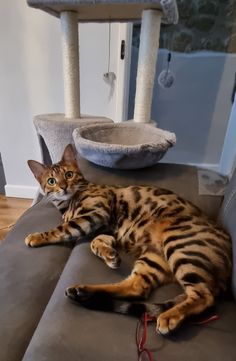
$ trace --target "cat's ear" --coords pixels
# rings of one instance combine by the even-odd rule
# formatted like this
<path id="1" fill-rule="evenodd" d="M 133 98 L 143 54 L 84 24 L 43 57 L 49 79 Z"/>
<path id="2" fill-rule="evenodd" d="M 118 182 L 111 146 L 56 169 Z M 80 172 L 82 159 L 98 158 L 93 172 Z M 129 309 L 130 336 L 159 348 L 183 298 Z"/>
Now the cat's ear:
<path id="1" fill-rule="evenodd" d="M 72 144 L 68 144 L 65 149 L 63 153 L 63 155 L 61 161 L 65 162 L 66 163 L 70 164 L 72 163 L 77 164 L 76 153 Z"/>
<path id="2" fill-rule="evenodd" d="M 34 175 L 36 179 L 38 179 L 45 173 L 48 168 L 44 165 L 36 161 L 32 160 L 28 160 L 28 162 L 27 162 L 29 166 L 29 167 Z"/>

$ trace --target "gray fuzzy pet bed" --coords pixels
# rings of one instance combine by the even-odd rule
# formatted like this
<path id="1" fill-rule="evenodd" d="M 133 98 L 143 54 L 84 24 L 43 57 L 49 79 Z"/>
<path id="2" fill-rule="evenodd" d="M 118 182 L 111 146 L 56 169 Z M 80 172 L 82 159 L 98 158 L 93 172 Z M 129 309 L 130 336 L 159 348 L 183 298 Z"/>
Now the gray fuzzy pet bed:
<path id="1" fill-rule="evenodd" d="M 77 150 L 83 157 L 96 164 L 111 168 L 124 169 L 134 169 L 147 167 L 157 163 L 164 155 L 169 148 L 175 144 L 176 140 L 175 134 L 168 131 L 162 130 L 152 125 L 140 123 L 125 122 L 116 124 L 99 124 L 83 126 L 74 130 L 73 135 L 74 142 Z"/>

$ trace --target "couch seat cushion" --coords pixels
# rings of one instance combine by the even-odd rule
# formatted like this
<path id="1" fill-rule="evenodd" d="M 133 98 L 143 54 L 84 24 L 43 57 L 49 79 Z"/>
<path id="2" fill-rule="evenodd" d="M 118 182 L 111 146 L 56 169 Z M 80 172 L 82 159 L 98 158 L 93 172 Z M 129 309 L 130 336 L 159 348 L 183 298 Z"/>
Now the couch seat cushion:
<path id="1" fill-rule="evenodd" d="M 45 230 L 51 227 L 57 225 L 61 222 L 61 216 L 55 207 L 42 200 L 42 201 L 28 210 L 24 214 L 18 221 L 3 243 L 0 247 L 0 338 L 1 342 L 0 353 L 0 360 L 5 361 L 19 361 L 24 353 L 34 331 L 43 312 L 71 251 L 69 248 L 48 246 L 43 248 L 34 249 L 26 247 L 23 240 L 28 233 Z"/>
<path id="2" fill-rule="evenodd" d="M 128 361 L 137 361 L 137 356 L 135 340 L 136 318 L 120 315 L 88 310 L 70 302 L 64 295 L 65 288 L 75 283 L 87 283 L 116 282 L 123 278 L 129 273 L 130 265 L 125 258 L 119 270 L 111 270 L 99 259 L 91 253 L 88 244 L 83 244 L 74 248 L 50 301 L 35 332 L 24 357 L 22 361 L 63 361 L 67 360 L 74 361 L 82 360 L 91 361 L 103 360 Z M 207 361 L 211 360 L 218 361 L 234 361 L 236 357 L 236 308 L 233 302 L 228 301 L 221 304 L 218 308 L 220 319 L 205 326 L 186 324 L 170 338 L 155 334 L 155 323 L 149 326 L 148 346 L 153 350 L 155 360 L 176 361 Z M 179 288 L 175 285 L 162 288 L 153 294 L 153 298 L 159 301 L 163 301 L 180 292 Z"/>
<path id="3" fill-rule="evenodd" d="M 135 184 L 140 185 L 147 185 L 156 186 L 172 190 L 181 196 L 190 201 L 202 209 L 205 213 L 214 218 L 218 215 L 219 209 L 222 202 L 222 196 L 199 195 L 198 188 L 199 190 L 198 184 L 197 167 L 175 164 L 170 164 L 158 163 L 157 165 L 143 169 L 135 170 L 119 170 L 111 169 L 95 165 L 80 157 L 78 159 L 78 163 L 86 179 L 92 182 L 100 184 L 118 185 L 127 186 Z"/>
<path id="4" fill-rule="evenodd" d="M 26 348 L 60 275 L 71 250 L 63 246 L 51 246 L 34 249 L 27 248 L 24 244 L 24 238 L 28 233 L 46 230 L 60 223 L 61 217 L 55 208 L 44 200 L 24 214 L 7 238 L 5 242 L 0 248 L 0 293 L 1 297 L 0 318 L 0 337 L 1 341 L 0 360 L 9 361 L 18 361 Z M 207 213 L 213 216 L 217 214 L 221 201 L 220 197 L 198 196 L 198 186 L 196 168 L 178 165 L 160 164 L 143 170 L 125 171 L 112 170 L 96 166 L 79 157 L 79 164 L 83 173 L 88 180 L 102 184 L 118 184 L 122 185 L 139 184 L 145 184 L 156 185 L 174 190 L 180 195 L 195 203 Z M 61 320 L 68 318 L 68 329 L 63 330 L 63 321 L 61 331 L 57 326 L 51 331 L 49 325 L 47 337 L 59 351 L 61 346 L 57 344 L 57 338 L 52 337 L 51 332 L 58 334 L 61 338 L 62 347 L 64 340 L 62 334 L 67 334 L 70 327 L 77 330 L 78 324 L 74 313 L 79 310 L 66 302 L 64 315 Z M 125 342 L 126 336 L 122 329 L 127 327 L 132 329 L 132 342 L 135 322 L 121 316 L 113 315 L 118 333 L 122 333 L 122 342 Z M 117 333 L 110 326 L 110 319 L 97 312 L 97 325 L 108 322 L 108 328 L 115 338 Z M 66 279 L 65 285 L 78 281 L 77 277 L 82 273 L 81 267 L 71 270 L 71 278 Z M 92 342 L 89 335 L 92 324 L 91 313 L 86 312 L 83 316 L 88 330 L 84 334 Z M 64 286 L 59 286 L 58 296 L 52 298 L 57 313 L 57 302 L 64 302 L 63 294 Z M 51 360 L 48 355 L 47 348 L 44 344 L 45 340 L 40 338 L 38 342 L 43 344 L 45 349 L 45 357 L 39 360 Z M 106 269 L 102 264 L 101 271 L 101 277 L 96 281 L 109 281 L 102 270 Z M 87 275 L 90 269 L 94 272 L 93 263 L 84 269 Z M 84 279 L 84 281 L 94 282 L 94 273 L 91 273 L 91 279 Z M 110 274 L 117 279 L 119 274 L 106 270 Z M 96 332 L 100 334 L 100 326 L 96 326 Z M 75 332 L 74 335 L 70 335 L 71 339 L 78 338 Z M 134 353 L 134 346 L 131 342 L 131 347 Z M 73 310 L 71 316 L 68 310 Z M 81 259 L 76 267 L 80 266 Z M 85 343 L 85 348 L 90 347 Z M 95 267 L 95 276 L 97 272 Z"/>

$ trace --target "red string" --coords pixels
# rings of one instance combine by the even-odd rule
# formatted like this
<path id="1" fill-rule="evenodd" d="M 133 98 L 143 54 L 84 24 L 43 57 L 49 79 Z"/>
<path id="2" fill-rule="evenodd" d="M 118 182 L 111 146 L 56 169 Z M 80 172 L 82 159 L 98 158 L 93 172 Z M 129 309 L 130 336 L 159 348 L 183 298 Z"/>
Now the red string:
<path id="1" fill-rule="evenodd" d="M 147 339 L 147 328 L 148 322 L 155 321 L 156 319 L 157 318 L 149 315 L 145 312 L 142 317 L 143 321 L 143 333 L 140 339 L 138 339 L 138 332 L 140 325 L 141 320 L 138 321 L 136 333 L 136 344 L 137 344 L 139 360 L 141 359 L 140 357 L 143 351 L 148 355 L 150 361 L 154 361 L 154 359 L 153 355 L 148 349 L 144 347 L 146 343 Z M 210 323 L 219 319 L 219 316 L 215 314 L 201 321 L 198 321 L 190 322 L 190 324 L 195 325 L 205 325 Z"/>
<path id="2" fill-rule="evenodd" d="M 153 321 L 157 318 L 153 317 L 152 317 L 146 313 L 145 312 L 141 320 L 138 321 L 136 332 L 136 340 L 138 355 L 138 359 L 141 360 L 142 360 L 142 355 L 145 353 L 150 361 L 154 361 L 154 359 L 152 354 L 146 347 L 145 349 L 145 345 L 147 338 L 147 326 L 148 322 Z M 140 327 L 142 321 L 143 323 L 143 333 L 140 338 L 139 332 L 139 329 Z"/>
<path id="3" fill-rule="evenodd" d="M 211 322 L 219 319 L 219 316 L 215 314 L 216 315 L 213 315 L 201 321 L 197 321 L 191 322 L 191 324 L 196 325 L 205 325 Z"/>

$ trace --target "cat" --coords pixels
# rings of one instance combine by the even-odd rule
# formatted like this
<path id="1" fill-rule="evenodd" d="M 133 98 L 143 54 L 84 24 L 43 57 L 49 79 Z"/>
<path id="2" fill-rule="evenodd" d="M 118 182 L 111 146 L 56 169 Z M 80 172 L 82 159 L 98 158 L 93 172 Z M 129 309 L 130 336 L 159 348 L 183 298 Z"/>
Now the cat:
<path id="1" fill-rule="evenodd" d="M 198 315 L 213 305 L 218 294 L 227 288 L 231 274 L 231 243 L 229 235 L 191 203 L 169 190 L 147 186 L 119 186 L 97 185 L 87 181 L 79 170 L 73 146 L 69 144 L 65 149 L 61 161 L 49 167 L 32 160 L 28 161 L 29 166 L 39 183 L 45 195 L 62 213 L 63 223 L 57 227 L 46 232 L 30 234 L 24 239 L 27 246 L 34 247 L 82 239 L 88 236 L 96 236 L 90 243 L 91 251 L 110 267 L 115 269 L 121 264 L 118 251 L 122 249 L 136 257 L 131 274 L 120 282 L 112 284 L 88 285 L 74 285 L 66 289 L 66 295 L 74 301 L 88 308 L 139 316 L 145 311 L 157 317 L 157 331 L 165 335 L 176 329 L 189 316 Z M 152 290 L 170 282 L 177 282 L 183 288 L 183 294 L 163 304 L 149 303 L 145 301 Z"/>

